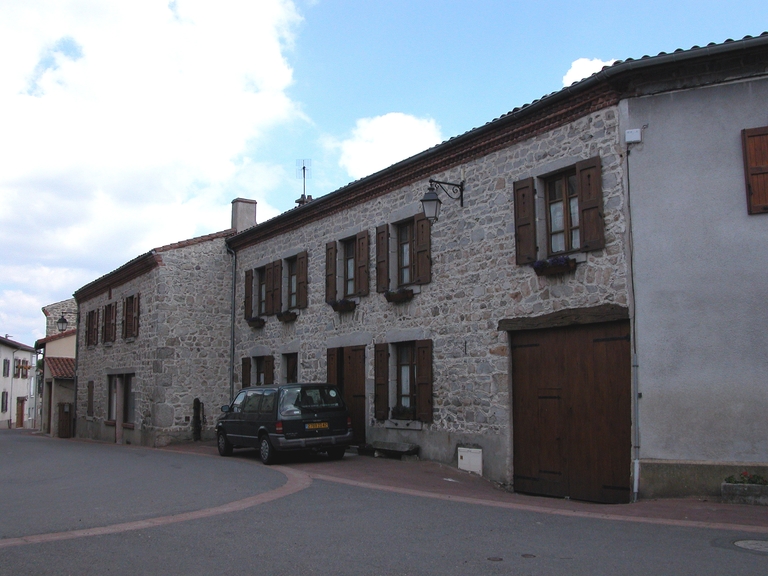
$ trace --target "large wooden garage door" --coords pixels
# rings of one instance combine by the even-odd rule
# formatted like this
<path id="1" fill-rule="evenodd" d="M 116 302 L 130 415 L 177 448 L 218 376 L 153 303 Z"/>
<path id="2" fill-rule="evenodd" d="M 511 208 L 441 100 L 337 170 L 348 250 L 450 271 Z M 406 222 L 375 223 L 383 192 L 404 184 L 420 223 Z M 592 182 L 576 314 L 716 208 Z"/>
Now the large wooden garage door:
<path id="1" fill-rule="evenodd" d="M 629 322 L 623 321 L 548 329 L 510 332 L 512 358 L 514 487 L 515 491 L 607 503 L 622 503 L 630 500 L 631 421 L 631 360 Z"/>

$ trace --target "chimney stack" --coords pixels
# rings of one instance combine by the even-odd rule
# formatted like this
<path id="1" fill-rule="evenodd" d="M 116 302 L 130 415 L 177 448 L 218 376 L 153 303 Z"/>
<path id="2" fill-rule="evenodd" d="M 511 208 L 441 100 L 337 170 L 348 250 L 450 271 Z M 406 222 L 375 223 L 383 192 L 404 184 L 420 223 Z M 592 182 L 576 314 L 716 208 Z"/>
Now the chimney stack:
<path id="1" fill-rule="evenodd" d="M 256 213 L 257 201 L 248 199 L 238 198 L 232 201 L 232 227 L 239 233 L 256 225 Z"/>

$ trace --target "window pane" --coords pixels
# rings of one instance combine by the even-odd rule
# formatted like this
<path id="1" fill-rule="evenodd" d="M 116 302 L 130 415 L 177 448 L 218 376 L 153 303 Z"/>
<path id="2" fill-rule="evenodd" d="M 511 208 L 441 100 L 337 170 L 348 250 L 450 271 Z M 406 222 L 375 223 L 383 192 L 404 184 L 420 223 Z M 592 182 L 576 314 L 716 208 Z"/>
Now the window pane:
<path id="1" fill-rule="evenodd" d="M 354 280 L 355 270 L 355 266 L 354 259 L 348 259 L 346 262 L 346 295 L 354 294 L 355 284 Z"/>
<path id="2" fill-rule="evenodd" d="M 549 201 L 556 201 L 562 199 L 563 191 L 563 183 L 562 179 L 559 179 L 548 182 L 548 197 Z"/>
<path id="3" fill-rule="evenodd" d="M 577 182 L 575 173 L 572 175 L 568 176 L 567 180 L 568 192 L 568 197 L 576 196 L 577 193 L 576 188 L 576 182 Z"/>
<path id="4" fill-rule="evenodd" d="M 579 227 L 579 217 L 578 198 L 571 198 L 569 201 L 570 219 L 572 227 Z"/>
<path id="5" fill-rule="evenodd" d="M 550 220 L 551 232 L 559 232 L 564 230 L 563 206 L 563 202 L 558 202 L 550 205 Z"/>
<path id="6" fill-rule="evenodd" d="M 551 235 L 551 248 L 552 252 L 561 252 L 565 250 L 565 238 L 564 233 L 559 233 Z"/>
<path id="7" fill-rule="evenodd" d="M 580 237 L 578 228 L 571 231 L 571 245 L 572 249 L 576 249 L 580 248 Z"/>

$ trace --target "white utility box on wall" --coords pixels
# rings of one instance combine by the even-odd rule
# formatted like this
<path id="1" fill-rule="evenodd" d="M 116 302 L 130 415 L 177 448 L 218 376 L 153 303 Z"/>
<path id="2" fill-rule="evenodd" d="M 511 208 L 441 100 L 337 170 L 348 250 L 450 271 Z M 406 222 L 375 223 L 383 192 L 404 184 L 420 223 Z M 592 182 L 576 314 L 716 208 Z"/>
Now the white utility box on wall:
<path id="1" fill-rule="evenodd" d="M 482 458 L 482 449 L 468 448 L 458 447 L 458 468 L 467 471 L 478 474 L 482 476 L 483 465 Z"/>

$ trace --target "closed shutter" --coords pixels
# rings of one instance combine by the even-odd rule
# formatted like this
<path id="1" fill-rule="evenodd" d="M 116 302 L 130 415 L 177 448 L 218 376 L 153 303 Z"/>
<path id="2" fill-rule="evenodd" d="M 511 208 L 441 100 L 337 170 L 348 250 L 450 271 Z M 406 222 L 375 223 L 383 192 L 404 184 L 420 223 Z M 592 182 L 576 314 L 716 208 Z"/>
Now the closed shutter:
<path id="1" fill-rule="evenodd" d="M 246 270 L 245 275 L 244 298 L 244 316 L 246 320 L 252 319 L 253 315 L 253 270 Z"/>
<path id="2" fill-rule="evenodd" d="M 265 283 L 266 315 L 276 314 L 275 313 L 273 290 L 274 280 L 273 282 L 274 270 L 274 263 L 270 263 L 265 266 Z"/>
<path id="3" fill-rule="evenodd" d="M 415 265 L 414 282 L 417 284 L 427 284 L 431 282 L 431 266 L 432 262 L 431 253 L 431 225 L 428 219 L 421 212 L 414 217 L 414 229 L 415 241 L 414 245 L 415 257 Z"/>
<path id="4" fill-rule="evenodd" d="M 605 244 L 602 183 L 601 182 L 601 164 L 600 157 L 598 156 L 576 164 L 577 179 L 580 219 L 581 251 L 585 252 L 603 248 Z"/>
<path id="5" fill-rule="evenodd" d="M 374 363 L 374 406 L 375 418 L 378 420 L 386 420 L 389 412 L 389 376 L 388 372 L 389 362 L 389 345 L 385 343 L 381 344 L 375 344 Z"/>
<path id="6" fill-rule="evenodd" d="M 305 251 L 300 253 L 296 256 L 297 278 L 297 308 L 306 308 L 308 305 L 308 253 Z"/>
<path id="7" fill-rule="evenodd" d="M 355 293 L 360 296 L 365 296 L 369 294 L 369 232 L 366 230 L 356 235 L 355 252 Z"/>
<path id="8" fill-rule="evenodd" d="M 326 243 L 326 248 L 325 301 L 330 304 L 336 300 L 336 294 L 337 288 L 336 284 L 337 248 L 337 243 L 334 241 Z"/>
<path id="9" fill-rule="evenodd" d="M 266 283 L 266 314 L 276 314 L 282 310 L 282 261 L 278 260 L 271 263 L 265 267 Z"/>
<path id="10" fill-rule="evenodd" d="M 515 242 L 516 246 L 516 263 L 520 265 L 531 264 L 536 260 L 536 239 L 534 189 L 534 178 L 528 178 L 514 183 L 513 187 L 514 193 Z"/>
<path id="11" fill-rule="evenodd" d="M 251 385 L 251 357 L 243 357 L 242 360 L 242 386 L 243 388 L 247 387 Z"/>
<path id="12" fill-rule="evenodd" d="M 269 385 L 274 384 L 274 357 L 270 355 L 263 357 L 264 377 L 264 384 Z"/>
<path id="13" fill-rule="evenodd" d="M 340 354 L 343 349 L 337 348 L 327 349 L 327 384 L 339 385 L 338 371 Z"/>
<path id="14" fill-rule="evenodd" d="M 376 276 L 377 292 L 382 293 L 388 291 L 390 282 L 389 275 L 389 226 L 386 224 L 377 227 L 376 234 Z"/>
<path id="15" fill-rule="evenodd" d="M 742 139 L 747 192 L 748 214 L 755 214 L 768 212 L 768 126 L 759 128 L 742 130 Z"/>
<path id="16" fill-rule="evenodd" d="M 416 356 L 416 384 L 417 388 L 416 393 L 416 419 L 428 423 L 433 422 L 433 399 L 432 394 L 433 390 L 432 351 L 432 340 L 421 340 L 416 342 L 415 346 Z"/>
<path id="17" fill-rule="evenodd" d="M 133 336 L 138 338 L 139 332 L 139 328 L 140 306 L 140 294 L 137 293 L 134 298 L 133 323 Z"/>

